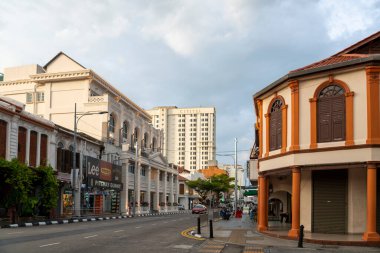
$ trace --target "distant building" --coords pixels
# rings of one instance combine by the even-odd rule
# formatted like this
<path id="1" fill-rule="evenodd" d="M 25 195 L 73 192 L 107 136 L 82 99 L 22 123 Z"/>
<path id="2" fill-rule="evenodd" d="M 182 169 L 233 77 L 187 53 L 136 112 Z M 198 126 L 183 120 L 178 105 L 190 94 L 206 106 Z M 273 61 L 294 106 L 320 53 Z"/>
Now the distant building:
<path id="1" fill-rule="evenodd" d="M 163 144 L 163 154 L 167 157 L 169 162 L 177 164 L 191 171 L 207 168 L 209 160 L 215 160 L 216 142 L 216 113 L 215 108 L 204 108 L 200 107 L 190 108 L 178 108 L 174 106 L 167 106 L 165 107 L 157 107 L 147 111 L 152 115 L 152 124 L 157 128 L 162 130 L 164 135 Z"/>

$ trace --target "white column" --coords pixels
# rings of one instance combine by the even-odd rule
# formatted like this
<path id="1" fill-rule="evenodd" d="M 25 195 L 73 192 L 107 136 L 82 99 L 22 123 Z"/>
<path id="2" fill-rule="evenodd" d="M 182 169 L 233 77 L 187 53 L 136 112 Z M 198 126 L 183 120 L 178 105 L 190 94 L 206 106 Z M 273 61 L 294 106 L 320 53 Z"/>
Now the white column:
<path id="1" fill-rule="evenodd" d="M 148 179 L 147 184 L 147 201 L 149 205 L 148 211 L 150 212 L 151 208 L 152 210 L 151 203 L 151 166 L 149 164 L 149 167 L 147 169 L 148 171 L 147 175 Z"/>
<path id="2" fill-rule="evenodd" d="M 170 189 L 169 202 L 170 200 L 172 207 L 171 206 L 172 211 L 174 209 L 173 205 L 174 201 L 174 175 L 172 172 L 170 175 L 170 182 L 169 180 L 170 185 Z"/>
<path id="3" fill-rule="evenodd" d="M 126 163 L 123 163 L 122 166 L 122 177 L 123 189 L 120 194 L 121 194 L 121 198 L 120 202 L 121 208 L 121 213 L 123 214 L 127 214 L 129 210 L 128 209 L 129 200 L 128 199 L 128 177 L 129 179 L 128 172 L 128 168 L 129 160 L 126 160 Z"/>
<path id="4" fill-rule="evenodd" d="M 41 153 L 40 155 L 41 145 L 41 134 L 39 131 L 37 134 L 37 145 L 36 156 L 37 154 L 36 162 L 36 166 L 37 168 L 40 164 L 40 157 Z"/>
<path id="5" fill-rule="evenodd" d="M 141 188 L 141 166 L 139 161 L 137 164 L 137 168 L 135 170 L 137 180 L 136 185 L 136 199 L 135 201 L 137 202 L 136 207 L 136 212 L 137 214 L 141 214 L 140 198 Z"/>
<path id="6" fill-rule="evenodd" d="M 26 155 L 25 157 L 26 165 L 28 165 L 31 163 L 29 162 L 30 156 L 30 129 L 27 129 L 26 140 Z"/>
<path id="7" fill-rule="evenodd" d="M 167 207 L 166 203 L 167 203 L 166 199 L 167 191 L 167 173 L 165 170 L 164 175 L 164 185 L 163 189 L 164 187 L 163 192 L 164 198 L 163 202 L 165 203 L 165 210 L 166 212 L 168 208 Z"/>
<path id="8" fill-rule="evenodd" d="M 159 211 L 160 211 L 160 205 L 159 207 L 160 199 L 159 200 L 160 193 L 159 195 L 160 191 L 159 193 L 160 182 L 159 178 L 160 170 L 158 169 L 155 171 L 157 172 L 156 177 L 157 175 L 156 180 L 156 201 L 155 206 L 156 204 L 155 208 Z"/>

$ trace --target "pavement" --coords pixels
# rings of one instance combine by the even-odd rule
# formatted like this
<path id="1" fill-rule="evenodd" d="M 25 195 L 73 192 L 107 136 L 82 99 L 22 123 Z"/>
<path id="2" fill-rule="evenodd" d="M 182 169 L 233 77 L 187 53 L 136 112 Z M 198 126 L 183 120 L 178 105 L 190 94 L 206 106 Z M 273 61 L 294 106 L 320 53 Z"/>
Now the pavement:
<path id="1" fill-rule="evenodd" d="M 229 220 L 224 220 L 220 219 L 214 222 L 213 223 L 213 237 L 211 240 L 210 235 L 209 224 L 204 224 L 201 228 L 201 235 L 197 234 L 197 227 L 188 228 L 187 232 L 188 236 L 198 240 L 206 240 L 198 252 L 206 252 L 211 253 L 228 252 L 232 253 L 237 252 L 251 253 L 262 252 L 313 252 L 323 250 L 323 252 L 380 252 L 380 247 L 375 247 L 353 246 L 334 245 L 303 242 L 303 248 L 298 248 L 298 241 L 275 237 L 271 235 L 260 233 L 256 230 L 256 224 L 250 220 L 248 215 L 243 215 L 242 218 L 232 218 Z"/>

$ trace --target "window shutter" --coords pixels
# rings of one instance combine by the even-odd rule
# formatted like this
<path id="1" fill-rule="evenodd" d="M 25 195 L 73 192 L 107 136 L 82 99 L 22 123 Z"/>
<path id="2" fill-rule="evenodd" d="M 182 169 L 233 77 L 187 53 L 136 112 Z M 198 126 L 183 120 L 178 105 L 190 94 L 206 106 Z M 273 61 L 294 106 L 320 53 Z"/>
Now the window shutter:
<path id="1" fill-rule="evenodd" d="M 277 126 L 275 113 L 272 113 L 270 116 L 270 149 L 271 151 L 276 149 L 276 144 Z"/>
<path id="2" fill-rule="evenodd" d="M 57 148 L 57 168 L 56 168 L 58 172 L 62 172 L 63 171 L 62 166 L 63 152 L 62 148 Z"/>
<path id="3" fill-rule="evenodd" d="M 30 134 L 30 141 L 29 158 L 29 165 L 33 167 L 37 166 L 36 165 L 37 155 L 37 132 L 33 131 L 31 131 Z"/>
<path id="4" fill-rule="evenodd" d="M 320 99 L 318 102 L 318 142 L 327 142 L 331 141 L 331 100 L 329 99 Z"/>
<path id="5" fill-rule="evenodd" d="M 6 156 L 6 150 L 7 128 L 7 122 L 0 120 L 0 158 L 5 158 Z"/>
<path id="6" fill-rule="evenodd" d="M 66 173 L 71 173 L 72 159 L 71 160 L 72 154 L 70 150 L 64 150 L 64 168 L 63 172 Z"/>
<path id="7" fill-rule="evenodd" d="M 41 135 L 40 152 L 40 164 L 44 166 L 46 166 L 47 158 L 47 135 L 43 134 Z"/>
<path id="8" fill-rule="evenodd" d="M 19 127 L 18 136 L 18 154 L 17 156 L 19 161 L 23 163 L 25 163 L 26 155 L 26 135 L 27 131 L 25 128 L 21 127 Z"/>
<path id="9" fill-rule="evenodd" d="M 341 96 L 334 99 L 332 99 L 332 140 L 335 141 L 340 141 L 345 140 L 345 96 Z"/>
<path id="10" fill-rule="evenodd" d="M 281 111 L 277 111 L 276 114 L 277 124 L 276 128 L 277 134 L 277 138 L 276 149 L 280 149 L 282 146 L 282 115 Z"/>

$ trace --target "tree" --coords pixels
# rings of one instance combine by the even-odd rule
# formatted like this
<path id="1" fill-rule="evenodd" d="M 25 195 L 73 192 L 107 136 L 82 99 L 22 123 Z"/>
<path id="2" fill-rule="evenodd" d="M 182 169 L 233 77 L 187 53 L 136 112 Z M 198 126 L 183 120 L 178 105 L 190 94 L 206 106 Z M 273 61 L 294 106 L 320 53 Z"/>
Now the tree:
<path id="1" fill-rule="evenodd" d="M 199 194 L 201 198 L 201 202 L 205 201 L 209 192 L 215 192 L 217 197 L 217 201 L 219 201 L 219 196 L 221 192 L 227 192 L 235 186 L 230 183 L 235 180 L 234 179 L 225 174 L 221 174 L 219 175 L 215 175 L 205 180 L 199 178 L 196 180 L 191 180 L 186 182 L 187 185 L 191 188 L 195 189 Z"/>

